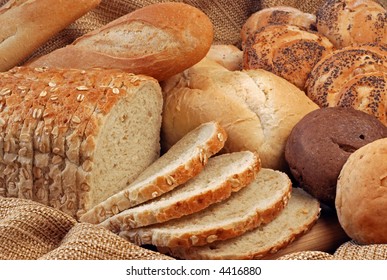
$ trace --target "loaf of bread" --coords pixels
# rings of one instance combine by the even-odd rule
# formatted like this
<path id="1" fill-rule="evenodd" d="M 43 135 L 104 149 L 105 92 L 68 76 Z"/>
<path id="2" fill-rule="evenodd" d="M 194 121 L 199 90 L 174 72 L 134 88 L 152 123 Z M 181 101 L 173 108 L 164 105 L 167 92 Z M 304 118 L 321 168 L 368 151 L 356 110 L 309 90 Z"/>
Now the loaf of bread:
<path id="1" fill-rule="evenodd" d="M 340 48 L 352 45 L 368 43 L 378 43 L 387 44 L 387 13 L 385 8 L 376 1 L 372 0 L 326 0 L 317 11 L 316 15 L 318 32 L 324 35 L 333 43 L 336 48 Z"/>
<path id="2" fill-rule="evenodd" d="M 244 45 L 243 50 L 243 69 L 264 69 L 284 78 L 298 87 L 303 91 L 306 80 L 309 74 L 316 63 L 333 50 L 333 45 L 326 37 L 316 32 L 308 31 L 296 26 L 288 25 L 268 25 L 249 36 Z"/>
<path id="3" fill-rule="evenodd" d="M 77 70 L 61 70 L 20 67 L 0 74 L 0 184 L 0 194 L 6 197 L 17 197 L 29 199 L 57 208 L 77 218 L 93 206 L 117 192 L 130 183 L 147 167 L 159 157 L 160 148 L 159 139 L 163 99 L 160 87 L 155 79 L 144 76 L 137 76 L 116 70 L 106 70 L 98 69 L 85 71 Z"/>
<path id="4" fill-rule="evenodd" d="M 321 107 L 331 107 L 335 106 L 346 107 L 351 107 L 365 112 L 376 117 L 387 126 L 387 45 L 368 44 L 351 47 L 347 47 L 337 50 L 326 56 L 314 67 L 309 76 L 306 83 L 306 92 L 309 97 Z"/>
<path id="5" fill-rule="evenodd" d="M 336 192 L 337 179 L 344 164 L 348 158 L 354 151 L 371 142 L 381 138 L 387 137 L 387 127 L 374 117 L 353 108 L 330 107 L 316 110 L 308 114 L 297 123 L 294 127 L 288 138 L 285 148 L 285 157 L 289 165 L 292 174 L 296 182 L 309 193 L 324 203 L 334 208 Z"/>
<path id="6" fill-rule="evenodd" d="M 387 244 L 387 224 L 386 220 L 387 214 L 387 192 L 385 191 L 387 186 L 387 138 L 383 138 L 372 142 L 360 148 L 349 156 L 341 171 L 337 184 L 337 194 L 335 204 L 339 221 L 345 231 L 352 239 L 361 244 Z"/>
<path id="7" fill-rule="evenodd" d="M 33 67 L 45 67 L 74 68 L 83 69 L 96 67 L 101 68 L 115 68 L 124 70 L 131 73 L 148 75 L 159 80 L 163 80 L 182 71 L 200 61 L 207 53 L 213 41 L 213 27 L 209 18 L 200 10 L 187 4 L 170 2 L 172 3 L 158 3 L 146 6 L 121 17 L 96 30 L 90 32 L 79 38 L 72 44 L 54 51 L 29 63 Z"/>
<path id="8" fill-rule="evenodd" d="M 287 138 L 292 128 L 305 114 L 319 108 L 304 93 L 295 86 L 283 79 L 263 69 L 243 71 L 230 71 L 213 61 L 206 59 L 186 71 L 171 78 L 163 83 L 163 93 L 165 98 L 163 115 L 162 134 L 162 144 L 163 150 L 167 150 L 188 132 L 202 123 L 210 121 L 218 121 L 225 129 L 228 135 L 223 152 L 232 152 L 246 150 L 257 152 L 261 160 L 262 167 L 282 170 L 286 169 L 286 163 L 284 157 L 284 149 Z"/>
<path id="9" fill-rule="evenodd" d="M 205 57 L 209 59 L 215 61 L 227 69 L 231 71 L 242 70 L 242 62 L 243 52 L 237 47 L 233 45 L 212 45 L 209 51 Z"/>
<path id="10" fill-rule="evenodd" d="M 269 223 L 282 212 L 289 200 L 292 188 L 290 178 L 284 173 L 268 169 L 261 169 L 258 173 L 254 181 L 245 187 L 234 193 L 226 200 L 222 202 L 214 204 L 196 213 L 177 219 L 166 222 L 145 227 L 122 231 L 118 228 L 117 234 L 139 245 L 144 244 L 151 244 L 163 247 L 182 247 L 201 246 L 213 243 L 218 240 L 226 240 L 243 234 L 263 224 Z"/>
<path id="11" fill-rule="evenodd" d="M 155 161 L 138 176 L 135 181 L 92 208 L 81 217 L 81 221 L 97 224 L 121 212 L 140 204 L 153 199 L 170 191 L 183 184 L 199 173 L 207 163 L 209 158 L 218 152 L 222 149 L 227 138 L 225 130 L 216 122 L 208 122 L 197 127 L 188 133 L 170 149 Z"/>
<path id="12" fill-rule="evenodd" d="M 176 258 L 183 259 L 210 259 L 214 260 L 259 259 L 266 257 L 270 258 L 270 255 L 284 248 L 295 240 L 309 231 L 316 222 L 320 215 L 320 206 L 318 201 L 299 188 L 293 188 L 291 196 L 287 205 L 275 219 L 269 223 L 260 226 L 255 229 L 234 238 L 222 241 L 217 241 L 204 246 L 178 247 L 158 247 L 159 251 L 165 254 L 171 255 Z M 266 183 L 270 183 L 269 179 Z"/>
<path id="13" fill-rule="evenodd" d="M 60 1 L 54 0 L 41 0 L 23 1 L 11 0 L 0 8 L 0 58 L 0 71 L 4 71 L 8 70 L 22 62 L 37 49 L 57 33 L 98 5 L 102 0 L 64 0 Z"/>
<path id="14" fill-rule="evenodd" d="M 126 231 L 135 228 L 161 223 L 195 213 L 206 208 L 215 203 L 218 203 L 227 199 L 234 193 L 245 187 L 253 181 L 260 169 L 260 164 L 259 159 L 254 153 L 247 151 L 231 153 L 211 157 L 202 172 L 186 182 L 185 184 L 147 203 L 126 210 L 111 217 L 101 224 L 114 232 Z"/>
<path id="15" fill-rule="evenodd" d="M 263 27 L 274 24 L 278 24 L 293 25 L 299 27 L 305 28 L 307 30 L 316 30 L 316 17 L 314 14 L 306 13 L 300 10 L 293 7 L 287 6 L 274 6 L 276 7 L 265 8 L 258 11 L 254 13 L 248 18 L 244 24 L 241 29 L 241 36 L 242 44 L 244 44 L 249 36 L 256 32 Z"/>

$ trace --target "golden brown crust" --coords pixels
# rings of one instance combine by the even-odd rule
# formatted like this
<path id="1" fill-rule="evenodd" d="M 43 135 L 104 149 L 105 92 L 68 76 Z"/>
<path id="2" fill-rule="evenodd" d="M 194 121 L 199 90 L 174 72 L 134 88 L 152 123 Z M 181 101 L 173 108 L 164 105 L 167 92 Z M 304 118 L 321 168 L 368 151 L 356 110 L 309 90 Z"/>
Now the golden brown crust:
<path id="1" fill-rule="evenodd" d="M 148 75 L 162 81 L 182 71 L 200 61 L 207 53 L 212 43 L 213 37 L 213 27 L 211 22 L 205 14 L 195 7 L 182 3 L 156 3 L 134 11 L 113 21 L 99 29 L 90 32 L 76 40 L 73 44 L 57 50 L 33 61 L 29 65 L 33 67 L 39 67 L 46 66 L 50 67 L 87 69 L 95 67 L 100 68 L 110 68 L 121 69 L 131 73 Z M 105 39 L 105 50 L 98 50 L 97 46 L 93 46 L 93 40 L 99 33 L 108 32 L 113 29 L 129 25 L 134 22 L 144 23 L 155 30 L 161 30 L 169 35 L 168 43 L 164 48 L 158 49 L 149 49 L 140 55 L 128 48 L 123 52 L 116 54 L 115 47 L 116 42 Z M 149 40 L 148 35 L 145 31 L 136 47 L 139 48 Z M 107 45 L 112 51 L 106 51 Z M 166 44 L 160 40 L 159 45 Z M 160 48 L 158 46 L 151 47 Z"/>
<path id="2" fill-rule="evenodd" d="M 284 78 L 298 87 L 303 91 L 308 75 L 317 62 L 333 50 L 333 46 L 328 39 L 316 32 L 308 31 L 295 26 L 287 25 L 270 25 L 262 28 L 249 37 L 245 44 L 243 52 L 243 69 L 264 69 Z"/>
<path id="3" fill-rule="evenodd" d="M 157 223 L 161 223 L 173 219 L 179 218 L 199 211 L 204 209 L 210 205 L 224 200 L 232 195 L 232 193 L 237 191 L 251 183 L 260 169 L 260 162 L 258 157 L 256 154 L 252 165 L 241 173 L 235 174 L 224 182 L 220 182 L 216 187 L 205 189 L 199 189 L 201 191 L 190 197 L 185 197 L 170 204 L 165 207 L 161 207 L 156 209 L 143 209 L 138 212 L 132 211 L 128 213 L 125 211 L 121 214 L 115 215 L 102 223 L 103 226 L 114 232 L 119 233 L 120 231 L 124 231 Z"/>
<path id="4" fill-rule="evenodd" d="M 2 59 L 0 66 L 0 71 L 5 71 L 10 69 L 20 63 L 30 55 L 40 46 L 47 41 L 55 34 L 63 29 L 71 23 L 99 4 L 101 0 L 80 0 L 75 2 L 71 0 L 64 0 L 60 1 L 50 0 L 35 0 L 31 1 L 11 1 L 4 6 L 0 11 L 0 21 L 6 23 L 0 26 L 0 52 Z"/>
<path id="5" fill-rule="evenodd" d="M 375 1 L 369 0 L 328 0 L 317 10 L 317 28 L 319 32 L 329 38 L 336 48 L 340 48 L 356 44 L 373 43 L 378 43 L 387 44 L 387 28 L 386 24 L 387 14 L 385 8 Z"/>

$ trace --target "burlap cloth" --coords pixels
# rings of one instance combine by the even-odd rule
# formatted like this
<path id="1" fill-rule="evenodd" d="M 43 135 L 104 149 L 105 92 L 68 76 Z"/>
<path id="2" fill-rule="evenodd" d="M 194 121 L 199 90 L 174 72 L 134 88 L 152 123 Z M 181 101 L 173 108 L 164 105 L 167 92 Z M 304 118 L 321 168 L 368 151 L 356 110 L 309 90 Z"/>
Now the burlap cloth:
<path id="1" fill-rule="evenodd" d="M 73 260 L 106 259 L 116 259 L 171 260 L 171 258 L 151 250 L 134 245 L 114 234 L 98 226 L 78 222 L 60 211 L 26 200 L 0 197 L 0 259 L 6 260 L 21 259 L 69 259 Z M 240 28 L 248 17 L 254 12 L 267 7 L 282 5 L 292 6 L 309 13 L 314 13 L 324 0 L 299 1 L 295 0 L 226 0 L 220 1 L 192 0 L 190 1 L 181 1 L 197 7 L 204 11 L 211 19 L 215 28 L 215 43 L 240 45 Z M 152 3 L 166 1 L 146 0 L 103 0 L 97 8 L 75 22 L 49 41 L 34 53 L 31 57 L 39 56 L 70 43 L 76 38 L 87 32 L 103 25 L 110 21 L 136 9 Z M 379 245 L 361 246 L 351 242 L 347 242 L 338 248 L 334 254 L 313 251 L 293 253 L 280 258 L 284 260 L 295 259 L 308 260 L 359 259 L 387 259 L 387 245 Z M 5 4 L 8 0 L 0 0 L 0 6 Z M 386 0 L 382 0 L 384 5 Z"/>

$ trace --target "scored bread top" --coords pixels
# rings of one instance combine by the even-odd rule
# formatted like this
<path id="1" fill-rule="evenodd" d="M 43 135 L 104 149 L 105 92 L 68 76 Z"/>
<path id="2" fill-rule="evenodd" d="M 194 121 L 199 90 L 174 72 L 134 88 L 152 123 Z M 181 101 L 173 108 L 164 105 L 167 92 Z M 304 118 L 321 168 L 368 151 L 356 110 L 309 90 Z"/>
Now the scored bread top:
<path id="1" fill-rule="evenodd" d="M 114 215 L 139 204 L 155 198 L 173 189 L 182 184 L 199 173 L 208 162 L 208 158 L 220 151 L 223 147 L 227 137 L 225 130 L 216 122 L 209 122 L 201 125 L 187 134 L 178 142 L 140 174 L 136 180 L 121 191 L 117 193 L 95 206 L 81 217 L 82 222 L 99 223 Z"/>
<path id="2" fill-rule="evenodd" d="M 182 259 L 244 259 L 260 259 L 283 248 L 300 236 L 306 233 L 315 223 L 319 217 L 320 213 L 320 206 L 317 200 L 299 188 L 294 188 L 288 204 L 280 214 L 272 221 L 240 236 L 224 241 L 218 241 L 208 245 L 188 248 L 180 247 L 169 248 L 165 247 L 158 247 L 160 252 Z"/>
<path id="3" fill-rule="evenodd" d="M 200 173 L 181 186 L 149 202 L 136 207 L 131 208 L 111 217 L 101 224 L 113 232 L 117 232 L 163 222 L 197 212 L 205 208 L 214 203 L 224 200 L 250 183 L 251 183 L 260 169 L 260 162 L 258 156 L 253 153 L 248 151 L 225 154 L 209 158 L 208 163 Z"/>
<path id="4" fill-rule="evenodd" d="M 187 216 L 162 223 L 140 228 L 132 229 L 118 232 L 119 235 L 137 244 L 152 244 L 158 246 L 174 247 L 179 246 L 187 247 L 192 246 L 199 246 L 211 243 L 220 240 L 224 240 L 238 236 L 262 224 L 269 223 L 280 213 L 287 203 L 292 189 L 291 182 L 289 178 L 286 174 L 281 172 L 263 168 L 258 173 L 254 181 L 247 186 L 232 194 L 227 200 L 211 205 L 203 210 Z"/>

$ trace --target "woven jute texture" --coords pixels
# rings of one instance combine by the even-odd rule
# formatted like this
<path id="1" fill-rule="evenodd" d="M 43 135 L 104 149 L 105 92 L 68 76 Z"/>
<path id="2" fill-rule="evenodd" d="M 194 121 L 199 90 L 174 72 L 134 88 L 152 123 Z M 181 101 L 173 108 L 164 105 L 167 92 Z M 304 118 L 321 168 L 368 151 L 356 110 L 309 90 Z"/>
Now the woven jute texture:
<path id="1" fill-rule="evenodd" d="M 84 223 L 78 223 L 71 217 L 60 211 L 29 200 L 10 198 L 0 198 L 0 260 L 23 260 L 50 259 L 73 260 L 110 260 L 119 259 L 123 260 L 127 259 L 146 260 L 168 260 L 172 258 L 150 250 L 139 247 L 127 241 L 107 230 L 98 226 Z"/>

